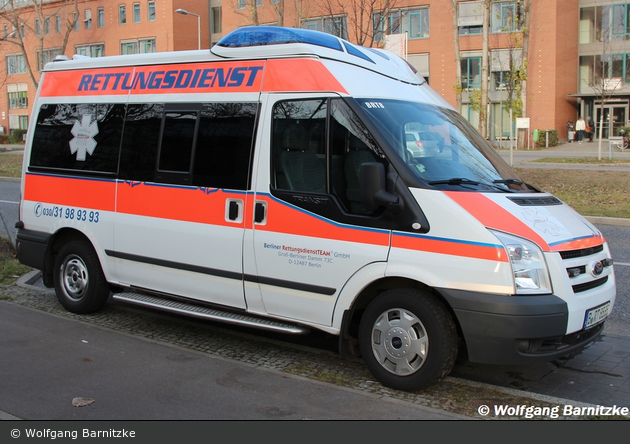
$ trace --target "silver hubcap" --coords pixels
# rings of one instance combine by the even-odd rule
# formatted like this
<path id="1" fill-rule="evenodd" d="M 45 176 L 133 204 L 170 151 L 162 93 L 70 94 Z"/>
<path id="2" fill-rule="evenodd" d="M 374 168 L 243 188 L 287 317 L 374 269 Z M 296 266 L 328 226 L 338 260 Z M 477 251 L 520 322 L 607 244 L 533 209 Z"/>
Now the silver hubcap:
<path id="1" fill-rule="evenodd" d="M 425 328 L 418 318 L 412 313 L 399 307 L 383 312 L 374 324 L 372 331 L 372 348 L 374 355 L 383 368 L 396 375 L 409 375 L 420 369 L 426 360 L 428 349 L 428 340 Z"/>
<path id="2" fill-rule="evenodd" d="M 80 300 L 86 293 L 88 285 L 88 272 L 85 263 L 77 255 L 70 255 L 64 262 L 60 270 L 61 276 L 61 280 L 64 292 L 69 298 L 76 300 Z"/>

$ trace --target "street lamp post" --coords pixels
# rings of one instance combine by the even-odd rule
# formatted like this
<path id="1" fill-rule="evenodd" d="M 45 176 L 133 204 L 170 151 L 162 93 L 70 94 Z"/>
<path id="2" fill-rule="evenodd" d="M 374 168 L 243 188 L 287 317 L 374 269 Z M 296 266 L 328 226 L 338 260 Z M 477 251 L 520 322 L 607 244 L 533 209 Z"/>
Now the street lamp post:
<path id="1" fill-rule="evenodd" d="M 201 47 L 201 41 L 200 20 L 200 15 L 193 13 L 183 9 L 176 9 L 175 13 L 179 13 L 185 15 L 190 15 L 195 16 L 197 17 L 198 25 L 198 48 L 200 51 Z"/>

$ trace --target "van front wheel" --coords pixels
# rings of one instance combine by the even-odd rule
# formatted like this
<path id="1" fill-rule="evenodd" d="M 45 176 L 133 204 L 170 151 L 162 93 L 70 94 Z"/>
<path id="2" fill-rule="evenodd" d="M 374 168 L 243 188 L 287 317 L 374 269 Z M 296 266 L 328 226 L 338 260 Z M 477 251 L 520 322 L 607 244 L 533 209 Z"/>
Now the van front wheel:
<path id="1" fill-rule="evenodd" d="M 97 255 L 89 242 L 85 241 L 73 241 L 63 246 L 57 255 L 55 261 L 53 278 L 57 297 L 62 306 L 70 312 L 83 314 L 98 311 L 104 306 L 109 295 L 109 287 L 106 281 Z"/>
<path id="2" fill-rule="evenodd" d="M 361 353 L 368 368 L 383 385 L 400 390 L 416 390 L 426 388 L 448 374 L 452 370 L 457 354 L 458 343 L 455 324 L 450 314 L 441 302 L 433 296 L 425 292 L 410 288 L 390 290 L 382 294 L 369 304 L 361 320 L 359 335 Z"/>

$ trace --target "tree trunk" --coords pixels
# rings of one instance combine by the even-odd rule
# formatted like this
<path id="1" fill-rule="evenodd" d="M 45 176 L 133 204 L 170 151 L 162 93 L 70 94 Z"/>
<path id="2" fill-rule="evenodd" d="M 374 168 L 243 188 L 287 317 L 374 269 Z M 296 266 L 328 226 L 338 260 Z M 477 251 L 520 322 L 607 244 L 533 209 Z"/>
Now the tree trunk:
<path id="1" fill-rule="evenodd" d="M 490 0 L 486 0 L 484 3 L 483 26 L 483 39 L 482 58 L 481 81 L 481 97 L 479 115 L 479 131 L 482 136 L 487 139 L 488 138 L 487 131 L 488 88 L 489 58 L 489 32 L 490 10 Z"/>
<path id="2" fill-rule="evenodd" d="M 532 0 L 522 0 L 523 4 L 522 42 L 521 61 L 523 70 L 525 74 L 521 79 L 521 87 L 522 117 L 527 117 L 527 94 L 528 60 L 529 38 L 530 33 L 531 13 Z M 518 146 L 524 146 L 525 142 L 523 132 L 519 132 Z"/>
<path id="3" fill-rule="evenodd" d="M 455 87 L 456 97 L 456 108 L 458 112 L 462 112 L 462 88 L 461 65 L 461 59 L 459 43 L 459 30 L 457 16 L 457 0 L 451 0 L 453 20 L 453 34 L 455 57 L 455 63 L 456 83 Z"/>

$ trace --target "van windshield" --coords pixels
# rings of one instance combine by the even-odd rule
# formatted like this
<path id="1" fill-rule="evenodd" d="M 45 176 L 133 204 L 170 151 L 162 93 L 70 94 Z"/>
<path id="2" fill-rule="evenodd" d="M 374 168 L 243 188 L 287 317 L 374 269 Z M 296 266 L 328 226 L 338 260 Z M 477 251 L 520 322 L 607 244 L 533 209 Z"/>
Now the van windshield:
<path id="1" fill-rule="evenodd" d="M 375 99 L 358 99 L 358 103 L 371 118 L 373 122 L 414 175 L 422 184 L 440 189 L 511 192 L 532 191 L 510 168 L 492 146 L 480 136 L 462 116 L 455 111 L 431 105 L 407 101 Z"/>

